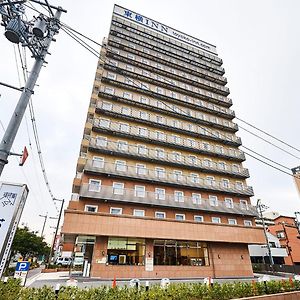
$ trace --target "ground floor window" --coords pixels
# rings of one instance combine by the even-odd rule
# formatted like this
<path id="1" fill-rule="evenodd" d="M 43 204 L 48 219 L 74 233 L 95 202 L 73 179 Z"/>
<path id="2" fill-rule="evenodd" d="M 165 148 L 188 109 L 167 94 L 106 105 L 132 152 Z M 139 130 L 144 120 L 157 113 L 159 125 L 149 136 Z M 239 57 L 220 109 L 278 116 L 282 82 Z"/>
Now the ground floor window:
<path id="1" fill-rule="evenodd" d="M 145 255 L 145 239 L 124 238 L 108 237 L 107 258 L 107 263 L 115 265 L 144 265 Z"/>
<path id="2" fill-rule="evenodd" d="M 154 265 L 182 265 L 201 266 L 205 266 L 209 265 L 209 261 L 207 245 L 205 242 L 175 241 L 177 240 L 154 240 Z"/>

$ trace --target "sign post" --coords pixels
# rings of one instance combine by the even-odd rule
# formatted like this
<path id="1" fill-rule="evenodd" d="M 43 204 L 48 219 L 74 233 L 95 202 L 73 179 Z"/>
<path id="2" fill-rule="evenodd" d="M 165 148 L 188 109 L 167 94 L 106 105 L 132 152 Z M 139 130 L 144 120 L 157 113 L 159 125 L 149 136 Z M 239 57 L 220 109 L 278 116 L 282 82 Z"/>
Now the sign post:
<path id="1" fill-rule="evenodd" d="M 10 253 L 11 248 L 15 233 L 17 229 L 21 216 L 27 198 L 28 192 L 28 187 L 24 184 L 4 183 L 4 182 L 0 184 L 0 278 L 1 278 L 5 268 L 6 263 Z"/>
<path id="2" fill-rule="evenodd" d="M 16 266 L 16 269 L 14 274 L 14 278 L 17 279 L 21 279 L 21 283 L 20 284 L 21 286 L 25 286 L 26 280 L 30 265 L 30 262 L 26 261 L 21 261 L 23 262 L 18 262 Z"/>

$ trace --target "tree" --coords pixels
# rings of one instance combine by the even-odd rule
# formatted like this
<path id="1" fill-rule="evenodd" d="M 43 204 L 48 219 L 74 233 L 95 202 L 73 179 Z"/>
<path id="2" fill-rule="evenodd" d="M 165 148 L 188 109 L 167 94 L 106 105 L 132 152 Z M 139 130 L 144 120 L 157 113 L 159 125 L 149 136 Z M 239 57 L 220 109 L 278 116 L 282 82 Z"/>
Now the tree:
<path id="1" fill-rule="evenodd" d="M 15 235 L 12 246 L 11 250 L 12 250 L 11 254 L 13 255 L 11 256 L 18 254 L 16 253 L 20 253 L 23 258 L 23 259 L 27 258 L 31 256 L 46 255 L 48 255 L 50 251 L 50 248 L 44 240 L 44 238 L 42 237 L 37 236 L 35 232 L 31 232 L 28 227 L 23 227 L 25 228 L 18 228 Z"/>

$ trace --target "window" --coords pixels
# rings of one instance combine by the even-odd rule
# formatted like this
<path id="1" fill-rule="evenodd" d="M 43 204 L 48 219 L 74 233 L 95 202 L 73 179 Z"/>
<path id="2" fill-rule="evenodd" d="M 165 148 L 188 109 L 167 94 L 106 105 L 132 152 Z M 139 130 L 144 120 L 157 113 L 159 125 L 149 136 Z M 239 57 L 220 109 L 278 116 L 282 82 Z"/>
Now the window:
<path id="1" fill-rule="evenodd" d="M 173 173 L 174 179 L 177 181 L 181 181 L 182 179 L 182 171 L 176 170 L 174 170 Z"/>
<path id="2" fill-rule="evenodd" d="M 165 104 L 163 102 L 159 101 L 157 101 L 156 104 L 157 107 L 163 109 L 165 108 Z"/>
<path id="3" fill-rule="evenodd" d="M 127 115 L 127 116 L 131 115 L 131 108 L 127 107 L 121 107 L 121 112 L 123 115 Z"/>
<path id="4" fill-rule="evenodd" d="M 194 217 L 194 221 L 197 222 L 203 222 L 204 220 L 203 216 L 195 215 Z"/>
<path id="5" fill-rule="evenodd" d="M 161 188 L 155 188 L 155 198 L 158 200 L 165 200 L 165 189 Z"/>
<path id="6" fill-rule="evenodd" d="M 102 102 L 102 109 L 107 110 L 112 110 L 112 103 L 108 102 Z"/>
<path id="7" fill-rule="evenodd" d="M 96 139 L 96 145 L 98 146 L 107 147 L 107 138 L 105 137 L 99 137 L 99 135 Z"/>
<path id="8" fill-rule="evenodd" d="M 155 174 L 157 178 L 165 178 L 166 173 L 164 168 L 159 167 L 155 167 Z"/>
<path id="9" fill-rule="evenodd" d="M 157 212 L 159 211 L 155 212 L 155 218 L 163 219 L 166 218 L 166 213 L 164 212 Z"/>
<path id="10" fill-rule="evenodd" d="M 149 120 L 149 113 L 148 113 L 144 111 L 140 111 L 140 118 L 144 120 Z"/>
<path id="11" fill-rule="evenodd" d="M 217 196 L 211 195 L 209 195 L 209 202 L 211 206 L 218 206 L 218 200 Z"/>
<path id="12" fill-rule="evenodd" d="M 231 225 L 237 225 L 237 220 L 235 219 L 228 219 L 228 224 Z"/>
<path id="13" fill-rule="evenodd" d="M 145 186 L 135 185 L 135 197 L 145 197 Z"/>
<path id="14" fill-rule="evenodd" d="M 122 208 L 118 208 L 112 207 L 110 209 L 110 214 L 119 215 L 123 214 L 122 213 Z"/>
<path id="15" fill-rule="evenodd" d="M 218 164 L 218 168 L 221 170 L 226 170 L 226 164 L 223 162 L 219 162 Z"/>
<path id="16" fill-rule="evenodd" d="M 127 57 L 130 59 L 135 60 L 135 56 L 133 54 L 129 53 L 128 52 Z"/>
<path id="17" fill-rule="evenodd" d="M 222 179 L 221 182 L 222 187 L 226 188 L 226 189 L 230 188 L 230 184 L 228 179 Z"/>
<path id="18" fill-rule="evenodd" d="M 165 140 L 166 136 L 165 133 L 158 131 L 156 131 L 156 138 L 159 140 Z"/>
<path id="19" fill-rule="evenodd" d="M 188 158 L 188 162 L 192 165 L 197 165 L 197 160 L 198 160 L 196 156 L 192 155 L 189 155 Z"/>
<path id="20" fill-rule="evenodd" d="M 92 205 L 85 205 L 85 207 L 84 211 L 87 212 L 97 212 L 98 210 L 98 206 Z"/>
<path id="21" fill-rule="evenodd" d="M 211 167 L 212 163 L 210 159 L 204 159 L 203 161 L 203 165 L 207 167 Z"/>
<path id="22" fill-rule="evenodd" d="M 192 147 L 196 147 L 196 141 L 192 139 L 188 138 L 187 141 L 188 146 Z"/>
<path id="23" fill-rule="evenodd" d="M 160 94 L 165 94 L 165 90 L 164 89 L 160 87 L 156 87 L 156 92 Z"/>
<path id="24" fill-rule="evenodd" d="M 125 77 L 125 81 L 124 79 L 125 84 L 130 85 L 134 85 L 134 82 L 131 78 Z"/>
<path id="25" fill-rule="evenodd" d="M 177 202 L 184 202 L 184 192 L 182 191 L 174 191 L 174 201 Z"/>
<path id="26" fill-rule="evenodd" d="M 199 177 L 199 175 L 194 173 L 191 173 L 190 175 L 190 179 L 192 183 L 199 183 L 200 182 Z"/>
<path id="27" fill-rule="evenodd" d="M 120 131 L 128 133 L 129 131 L 129 125 L 125 123 L 120 123 L 119 126 Z"/>
<path id="28" fill-rule="evenodd" d="M 89 186 L 88 190 L 91 191 L 99 192 L 101 187 L 101 180 L 90 179 L 89 182 Z"/>
<path id="29" fill-rule="evenodd" d="M 136 173 L 139 175 L 147 175 L 147 170 L 146 165 L 142 164 L 136 164 Z"/>
<path id="30" fill-rule="evenodd" d="M 150 90 L 149 85 L 145 83 L 141 83 L 141 88 L 145 90 Z"/>
<path id="31" fill-rule="evenodd" d="M 182 125 L 180 121 L 176 120 L 172 120 L 173 124 L 173 127 L 177 128 L 181 128 Z"/>
<path id="32" fill-rule="evenodd" d="M 145 210 L 134 209 L 133 214 L 135 216 L 140 217 L 144 217 L 145 215 Z"/>
<path id="33" fill-rule="evenodd" d="M 173 151 L 172 154 L 172 156 L 173 160 L 177 161 L 181 161 L 181 154 L 182 153 L 178 152 Z"/>
<path id="34" fill-rule="evenodd" d="M 127 171 L 126 161 L 124 161 L 116 160 L 115 163 L 115 169 L 116 171 L 120 171 L 124 172 Z"/>
<path id="35" fill-rule="evenodd" d="M 148 136 L 148 129 L 146 128 L 139 127 L 138 129 L 139 135 L 144 136 L 144 137 Z"/>
<path id="36" fill-rule="evenodd" d="M 143 58 L 141 60 L 142 63 L 149 65 L 149 61 Z"/>
<path id="37" fill-rule="evenodd" d="M 147 104 L 149 104 L 149 99 L 145 97 L 141 96 L 140 99 L 140 103 Z"/>
<path id="38" fill-rule="evenodd" d="M 160 124 L 165 124 L 165 118 L 161 116 L 157 115 L 159 116 L 156 116 L 156 122 Z"/>
<path id="39" fill-rule="evenodd" d="M 106 119 L 100 119 L 99 124 L 100 127 L 109 128 L 110 124 L 110 120 Z"/>
<path id="40" fill-rule="evenodd" d="M 212 223 L 221 223 L 221 221 L 220 217 L 212 217 Z"/>
<path id="41" fill-rule="evenodd" d="M 117 76 L 116 75 L 116 74 L 108 72 L 107 74 L 107 78 L 114 80 L 115 80 Z"/>
<path id="42" fill-rule="evenodd" d="M 203 143 L 203 149 L 209 151 L 210 151 L 210 144 L 208 143 Z"/>
<path id="43" fill-rule="evenodd" d="M 201 204 L 201 194 L 197 193 L 192 193 L 192 203 L 195 204 Z"/>
<path id="44" fill-rule="evenodd" d="M 210 186 L 214 186 L 215 182 L 214 177 L 210 176 L 207 176 L 206 179 L 206 184 Z"/>
<path id="45" fill-rule="evenodd" d="M 172 136 L 174 143 L 179 144 L 181 144 L 182 141 L 180 136 L 174 135 L 172 135 Z"/>
<path id="46" fill-rule="evenodd" d="M 244 225 L 247 226 L 252 226 L 252 221 L 250 220 L 244 220 Z"/>
<path id="47" fill-rule="evenodd" d="M 104 158 L 100 157 L 94 156 L 92 162 L 92 166 L 98 168 L 103 168 L 104 166 Z"/>
<path id="48" fill-rule="evenodd" d="M 109 60 L 109 64 L 113 66 L 118 66 L 118 62 L 114 60 Z"/>
<path id="49" fill-rule="evenodd" d="M 118 182 L 113 182 L 113 194 L 118 195 L 123 195 L 124 193 L 124 183 Z"/>
<path id="50" fill-rule="evenodd" d="M 189 123 L 187 124 L 186 125 L 186 129 L 192 132 L 195 132 L 195 126 L 193 124 Z"/>
<path id="51" fill-rule="evenodd" d="M 148 151 L 147 146 L 143 145 L 139 145 L 138 144 L 137 149 L 138 154 L 144 155 L 148 155 Z"/>
<path id="52" fill-rule="evenodd" d="M 276 231 L 277 238 L 282 239 L 286 238 L 285 237 L 285 235 L 284 231 L 278 231 L 277 233 Z"/>
<path id="53" fill-rule="evenodd" d="M 155 150 L 155 154 L 157 158 L 159 158 L 163 159 L 165 156 L 165 154 L 164 149 L 156 148 Z"/>
<path id="54" fill-rule="evenodd" d="M 220 146 L 216 145 L 215 148 L 216 152 L 221 154 L 224 153 L 224 150 L 222 146 Z"/>
<path id="55" fill-rule="evenodd" d="M 224 199 L 225 205 L 227 208 L 233 208 L 233 200 L 230 198 L 226 198 Z"/>
<path id="56" fill-rule="evenodd" d="M 247 200 L 240 200 L 240 208 L 244 210 L 248 210 L 248 204 Z"/>
<path id="57" fill-rule="evenodd" d="M 115 91 L 114 88 L 109 87 L 105 87 L 104 90 L 104 92 L 108 94 L 112 94 L 113 95 Z"/>
<path id="58" fill-rule="evenodd" d="M 243 183 L 238 181 L 237 181 L 235 185 L 236 189 L 241 190 L 243 190 Z"/>
<path id="59" fill-rule="evenodd" d="M 134 67 L 130 65 L 126 65 L 126 69 L 129 71 L 134 72 Z"/>
<path id="60" fill-rule="evenodd" d="M 186 220 L 185 219 L 185 214 L 175 214 L 175 220 L 182 221 Z"/>
<path id="61" fill-rule="evenodd" d="M 120 151 L 128 151 L 128 143 L 125 141 L 118 141 L 117 144 L 117 149 Z"/>
<path id="62" fill-rule="evenodd" d="M 125 99 L 130 99 L 131 101 L 132 97 L 132 93 L 126 92 L 125 93 L 124 91 L 123 96 Z"/>
<path id="63" fill-rule="evenodd" d="M 241 170 L 239 170 L 239 166 L 235 164 L 233 164 L 232 167 L 232 171 L 237 173 Z"/>

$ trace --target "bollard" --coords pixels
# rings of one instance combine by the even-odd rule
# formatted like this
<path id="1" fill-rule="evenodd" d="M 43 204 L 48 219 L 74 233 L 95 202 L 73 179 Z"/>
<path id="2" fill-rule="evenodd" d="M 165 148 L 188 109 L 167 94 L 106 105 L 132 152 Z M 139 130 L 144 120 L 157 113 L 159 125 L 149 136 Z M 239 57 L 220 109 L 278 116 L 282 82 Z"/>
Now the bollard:
<path id="1" fill-rule="evenodd" d="M 145 284 L 145 288 L 146 292 L 149 291 L 149 281 L 146 281 Z"/>
<path id="2" fill-rule="evenodd" d="M 114 275 L 114 278 L 112 284 L 112 288 L 116 288 L 117 284 L 116 283 L 116 275 Z"/>
<path id="3" fill-rule="evenodd" d="M 130 287 L 135 288 L 138 290 L 140 286 L 140 280 L 136 278 L 132 279 L 131 279 L 129 283 Z"/>
<path id="4" fill-rule="evenodd" d="M 58 297 L 60 287 L 60 285 L 58 282 L 55 287 L 55 294 L 56 300 Z"/>
<path id="5" fill-rule="evenodd" d="M 166 289 L 170 284 L 170 279 L 166 278 L 162 278 L 161 281 L 161 288 Z"/>

